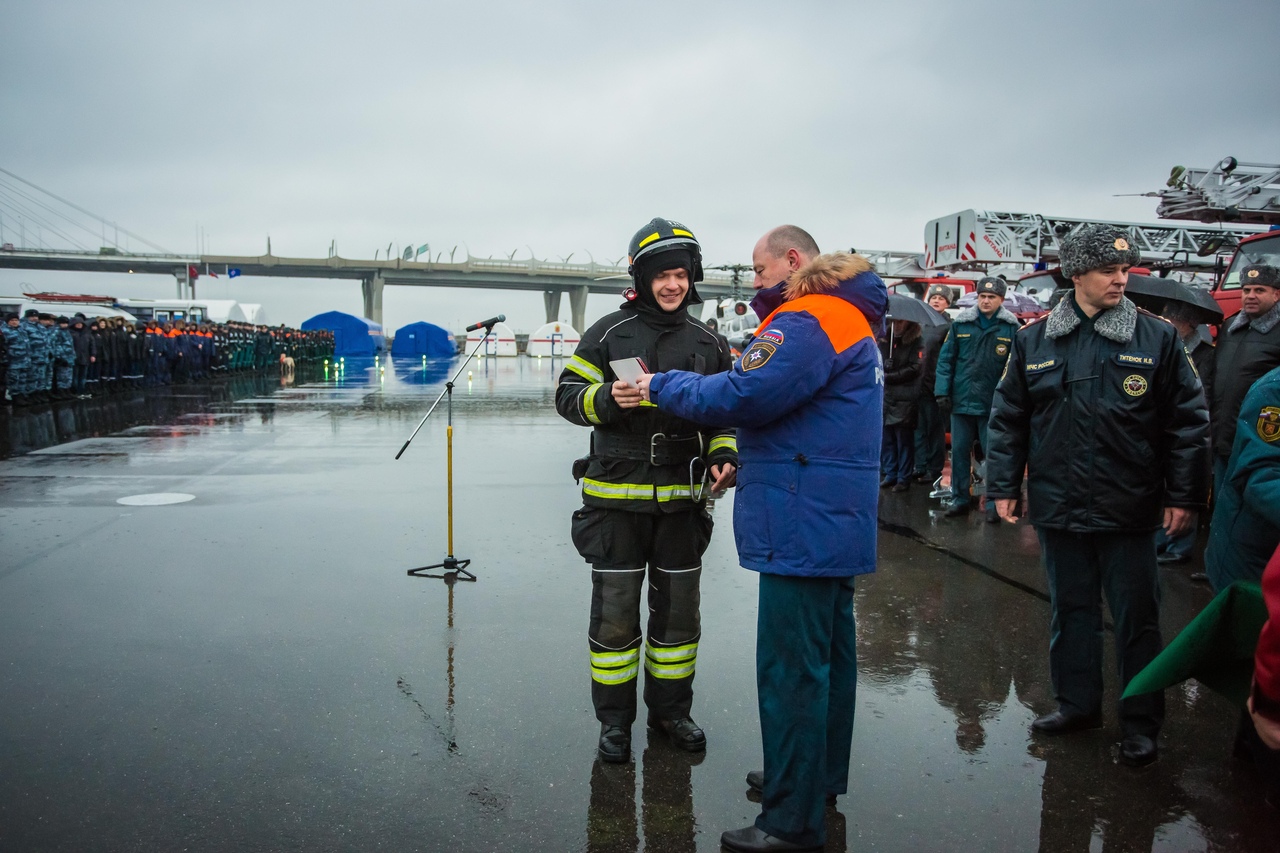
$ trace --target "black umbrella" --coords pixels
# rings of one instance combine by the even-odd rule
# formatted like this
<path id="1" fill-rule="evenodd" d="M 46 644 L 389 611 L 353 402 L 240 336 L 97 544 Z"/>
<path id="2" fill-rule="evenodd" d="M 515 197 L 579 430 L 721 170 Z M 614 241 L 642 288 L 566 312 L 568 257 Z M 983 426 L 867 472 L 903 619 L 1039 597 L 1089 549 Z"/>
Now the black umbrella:
<path id="1" fill-rule="evenodd" d="M 919 300 L 911 297 L 894 293 L 888 293 L 888 308 L 886 319 L 906 321 L 916 323 L 922 326 L 939 326 L 945 324 L 946 319 L 943 315 Z"/>
<path id="2" fill-rule="evenodd" d="M 1157 314 L 1163 313 L 1173 303 L 1178 303 L 1177 307 L 1192 315 L 1191 319 L 1196 323 L 1219 324 L 1223 322 L 1224 312 L 1208 290 L 1178 280 L 1129 274 L 1125 294 L 1138 306 Z"/>

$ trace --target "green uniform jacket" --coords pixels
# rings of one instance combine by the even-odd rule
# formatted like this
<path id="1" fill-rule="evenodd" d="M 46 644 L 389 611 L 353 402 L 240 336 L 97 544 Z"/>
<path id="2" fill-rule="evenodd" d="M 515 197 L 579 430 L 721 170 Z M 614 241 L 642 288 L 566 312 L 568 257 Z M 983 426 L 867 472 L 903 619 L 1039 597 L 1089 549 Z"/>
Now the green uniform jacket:
<path id="1" fill-rule="evenodd" d="M 1220 493 L 1216 498 L 1205 561 L 1207 573 L 1215 589 L 1220 590 L 1237 580 L 1260 580 L 1266 564 L 1280 543 L 1280 370 L 1278 366 L 1256 381 L 1243 399 L 1236 422 L 1235 437 Z"/>
<path id="2" fill-rule="evenodd" d="M 934 396 L 951 397 L 953 414 L 988 416 L 997 384 L 1004 369 L 1019 324 L 1015 316 L 1005 308 L 1000 308 L 985 330 L 978 324 L 979 310 L 970 306 L 958 313 L 943 342 L 937 365 Z"/>

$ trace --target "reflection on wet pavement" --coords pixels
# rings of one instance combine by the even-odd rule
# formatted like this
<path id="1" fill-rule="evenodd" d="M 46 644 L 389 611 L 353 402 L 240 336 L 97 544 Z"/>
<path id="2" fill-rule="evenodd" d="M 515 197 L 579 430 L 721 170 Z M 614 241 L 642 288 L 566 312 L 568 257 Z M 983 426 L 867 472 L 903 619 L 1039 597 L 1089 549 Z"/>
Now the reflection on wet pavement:
<path id="1" fill-rule="evenodd" d="M 754 672 L 756 576 L 737 567 L 731 533 L 732 495 L 714 509 L 720 527 L 704 560 L 703 625 L 693 713 L 710 739 L 706 756 L 690 756 L 635 727 L 632 764 L 597 763 L 584 642 L 591 580 L 567 535 L 577 496 L 568 465 L 586 447 L 587 433 L 558 419 L 551 403 L 561 362 L 522 358 L 478 361 L 461 376 L 454 394 L 456 552 L 480 578 L 458 586 L 406 577 L 405 570 L 445 556 L 444 420 L 429 422 L 400 462 L 392 459 L 451 373 L 449 364 L 356 362 L 296 381 L 235 381 L 49 407 L 5 419 L 0 470 L 0 849 L 325 849 L 714 851 L 722 831 L 748 824 L 758 814 L 742 778 L 760 763 Z M 1236 712 L 1193 682 L 1171 691 L 1160 762 L 1138 773 L 1116 765 L 1114 713 L 1104 729 L 1055 740 L 1028 737 L 1029 721 L 1052 706 L 1047 669 L 1048 605 L 1031 528 L 931 517 L 924 489 L 882 501 L 879 572 L 858 580 L 859 688 L 850 791 L 827 815 L 828 850 L 1272 851 L 1280 823 L 1259 801 L 1251 771 L 1230 757 Z M 1195 614 L 1209 597 L 1178 569 L 1162 569 L 1166 639 Z M 163 506 L 120 506 L 122 496 L 189 493 L 194 500 Z"/>

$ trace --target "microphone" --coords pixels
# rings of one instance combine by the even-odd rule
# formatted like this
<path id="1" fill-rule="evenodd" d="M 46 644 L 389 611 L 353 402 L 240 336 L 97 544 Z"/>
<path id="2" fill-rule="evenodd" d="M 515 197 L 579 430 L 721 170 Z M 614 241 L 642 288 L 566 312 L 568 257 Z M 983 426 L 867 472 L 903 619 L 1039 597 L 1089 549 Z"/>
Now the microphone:
<path id="1" fill-rule="evenodd" d="M 500 314 L 487 320 L 475 323 L 466 327 L 467 332 L 473 331 L 482 328 L 490 328 L 497 323 L 505 321 L 505 314 Z"/>

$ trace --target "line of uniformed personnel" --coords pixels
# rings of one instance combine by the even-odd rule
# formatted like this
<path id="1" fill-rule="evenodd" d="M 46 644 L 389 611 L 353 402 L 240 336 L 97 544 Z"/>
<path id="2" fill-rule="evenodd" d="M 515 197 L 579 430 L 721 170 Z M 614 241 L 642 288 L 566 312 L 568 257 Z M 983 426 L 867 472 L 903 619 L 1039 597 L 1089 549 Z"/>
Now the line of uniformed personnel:
<path id="1" fill-rule="evenodd" d="M 17 407 L 92 396 L 130 388 L 151 387 L 198 380 L 232 372 L 261 371 L 273 366 L 285 355 L 300 365 L 333 357 L 333 335 L 329 330 L 309 331 L 236 322 L 226 324 L 146 321 L 133 323 L 122 317 L 59 316 L 28 309 L 21 319 L 14 313 L 6 316 L 0 339 L 0 399 Z"/>

